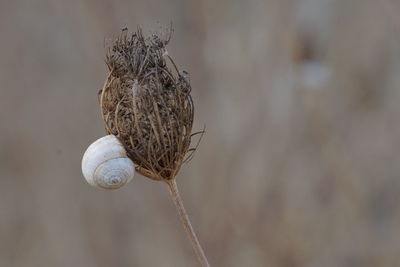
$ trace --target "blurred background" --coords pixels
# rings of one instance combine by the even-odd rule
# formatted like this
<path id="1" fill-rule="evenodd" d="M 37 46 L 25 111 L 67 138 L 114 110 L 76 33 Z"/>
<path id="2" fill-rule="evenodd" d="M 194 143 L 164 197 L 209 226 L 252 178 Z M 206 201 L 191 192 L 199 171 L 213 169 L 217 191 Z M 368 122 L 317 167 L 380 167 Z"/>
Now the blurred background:
<path id="1" fill-rule="evenodd" d="M 165 185 L 137 175 L 129 185 L 119 191 L 107 192 L 88 186 L 81 173 L 81 157 L 89 144 L 105 134 L 97 101 L 97 93 L 108 75 L 104 60 L 104 43 L 107 38 L 115 38 L 124 25 L 133 31 L 139 23 L 147 35 L 172 21 L 175 31 L 168 50 L 178 66 L 190 72 L 196 109 L 194 131 L 201 130 L 206 125 L 206 133 L 193 160 L 184 166 L 177 179 L 186 207 L 212 266 L 337 267 L 399 266 L 400 262 L 400 18 L 400 2 L 388 0 L 220 0 L 176 0 L 102 1 L 1 0 L 0 8 L 0 266 L 66 266 L 104 267 L 109 266 L 198 266 Z"/>

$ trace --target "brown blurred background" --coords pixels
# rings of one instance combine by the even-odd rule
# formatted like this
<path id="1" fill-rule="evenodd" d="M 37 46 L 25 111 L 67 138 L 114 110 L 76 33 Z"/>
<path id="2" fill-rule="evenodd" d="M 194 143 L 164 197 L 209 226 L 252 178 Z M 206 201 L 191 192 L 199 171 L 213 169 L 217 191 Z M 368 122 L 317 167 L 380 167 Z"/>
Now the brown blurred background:
<path id="1" fill-rule="evenodd" d="M 333 267 L 400 266 L 400 15 L 400 2 L 393 0 L 221 0 L 177 0 L 101 1 L 1 0 L 0 8 L 0 266 L 60 267 L 153 266 L 174 267 L 197 266 L 193 252 L 177 217 L 166 186 L 137 175 L 131 184 L 118 191 L 106 192 L 90 187 L 82 176 L 80 166 L 82 154 L 90 143 L 104 134 L 96 93 L 102 86 L 107 74 L 104 58 L 104 39 L 114 37 L 126 25 L 133 31 L 139 23 L 147 34 L 173 21 L 175 32 L 168 50 L 179 66 L 190 72 L 196 109 L 195 130 L 201 130 L 205 123 L 207 131 L 194 159 L 184 167 L 178 178 L 183 199 L 212 266 Z"/>

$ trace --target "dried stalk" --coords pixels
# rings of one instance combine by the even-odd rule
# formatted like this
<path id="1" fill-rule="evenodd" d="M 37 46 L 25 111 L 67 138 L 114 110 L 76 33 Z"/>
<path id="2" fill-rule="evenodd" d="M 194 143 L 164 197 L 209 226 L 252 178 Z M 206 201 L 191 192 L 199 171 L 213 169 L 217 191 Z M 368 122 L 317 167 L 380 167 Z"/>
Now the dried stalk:
<path id="1" fill-rule="evenodd" d="M 192 246 L 195 251 L 198 260 L 203 267 L 210 267 L 210 266 L 204 252 L 198 239 L 191 224 L 190 220 L 184 207 L 182 199 L 181 199 L 175 179 L 166 182 L 170 191 L 172 198 L 180 218 L 186 232 L 191 242 Z"/>
<path id="2" fill-rule="evenodd" d="M 106 63 L 110 72 L 103 88 L 99 93 L 99 99 L 106 132 L 117 136 L 126 149 L 128 155 L 137 166 L 136 170 L 143 175 L 154 180 L 166 182 L 184 227 L 194 249 L 198 259 L 202 266 L 210 266 L 190 223 L 177 189 L 176 177 L 183 163 L 190 159 L 197 147 L 190 148 L 191 138 L 198 133 L 192 134 L 192 129 L 194 114 L 194 105 L 191 96 L 191 86 L 186 72 L 180 72 L 166 50 L 166 46 L 170 41 L 172 30 L 167 31 L 164 38 L 157 34 L 153 34 L 150 38 L 144 38 L 139 27 L 136 32 L 129 35 L 126 28 L 107 50 Z M 170 65 L 174 71 L 170 70 Z"/>

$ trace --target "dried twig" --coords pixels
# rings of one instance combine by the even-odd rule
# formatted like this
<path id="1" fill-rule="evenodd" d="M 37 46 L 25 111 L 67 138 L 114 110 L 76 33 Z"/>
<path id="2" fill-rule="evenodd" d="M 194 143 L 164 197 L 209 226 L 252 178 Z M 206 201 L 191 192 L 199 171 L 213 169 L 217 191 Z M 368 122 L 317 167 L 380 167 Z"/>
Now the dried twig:
<path id="1" fill-rule="evenodd" d="M 167 52 L 166 47 L 171 38 L 172 29 L 166 32 L 165 37 L 155 34 L 148 38 L 143 37 L 140 27 L 135 33 L 129 34 L 127 29 L 123 29 L 121 34 L 108 49 L 106 57 L 106 63 L 109 69 L 110 73 L 103 88 L 99 93 L 99 100 L 107 133 L 117 136 L 125 147 L 129 156 L 137 166 L 137 171 L 148 178 L 166 182 L 170 191 L 180 217 L 198 258 L 202 266 L 209 266 L 203 251 L 191 225 L 178 192 L 175 179 L 185 159 L 190 159 L 198 144 L 194 148 L 190 148 L 194 113 L 194 105 L 191 96 L 191 87 L 188 78 L 181 75 L 176 65 Z M 173 72 L 168 65 L 172 65 Z"/>

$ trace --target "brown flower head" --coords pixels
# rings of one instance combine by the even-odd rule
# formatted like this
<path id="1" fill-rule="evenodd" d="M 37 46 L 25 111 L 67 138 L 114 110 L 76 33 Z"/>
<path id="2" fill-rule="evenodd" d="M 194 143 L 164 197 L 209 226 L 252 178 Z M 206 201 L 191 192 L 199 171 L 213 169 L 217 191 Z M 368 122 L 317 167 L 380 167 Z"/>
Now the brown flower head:
<path id="1" fill-rule="evenodd" d="M 168 30 L 163 38 L 160 34 L 154 34 L 147 38 L 143 37 L 141 29 L 139 27 L 136 32 L 129 34 L 127 29 L 122 30 L 121 35 L 107 48 L 106 63 L 110 72 L 103 88 L 99 93 L 99 99 L 102 113 L 107 133 L 117 136 L 126 148 L 128 155 L 137 165 L 137 171 L 143 175 L 156 180 L 169 180 L 175 178 L 182 164 L 188 157 L 187 153 L 195 150 L 190 148 L 194 111 L 193 101 L 190 94 L 191 88 L 188 78 L 179 71 L 167 52 L 166 47 L 170 40 L 172 30 Z"/>

